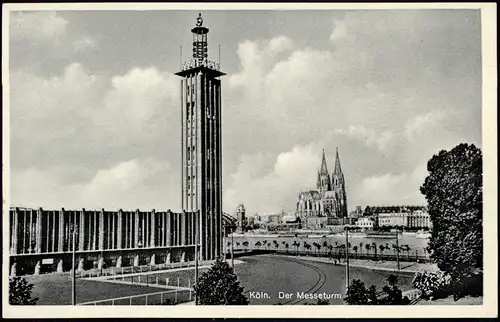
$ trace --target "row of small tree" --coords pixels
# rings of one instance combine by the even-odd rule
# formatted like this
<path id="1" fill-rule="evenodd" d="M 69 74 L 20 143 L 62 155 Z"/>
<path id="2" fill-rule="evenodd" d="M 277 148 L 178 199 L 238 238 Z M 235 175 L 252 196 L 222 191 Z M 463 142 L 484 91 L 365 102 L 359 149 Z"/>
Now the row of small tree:
<path id="1" fill-rule="evenodd" d="M 366 250 L 366 254 L 370 255 L 370 251 L 373 251 L 373 255 L 377 260 L 377 250 L 379 251 L 383 259 L 384 252 L 392 249 L 394 253 L 399 252 L 405 252 L 409 259 L 412 248 L 408 244 L 400 245 L 392 244 L 390 248 L 389 243 L 381 244 L 371 243 L 371 244 L 360 242 L 359 245 L 353 245 L 350 243 L 347 244 L 347 249 L 354 251 L 356 258 L 358 255 L 358 250 L 362 256 L 363 254 L 363 249 Z M 327 250 L 331 256 L 334 249 L 337 254 L 346 251 L 346 245 L 335 242 L 335 245 L 329 244 L 326 240 L 322 243 L 314 242 L 311 244 L 306 241 L 302 242 L 295 240 L 292 244 L 297 253 L 301 246 L 308 251 L 314 248 L 316 250 L 316 254 L 319 255 L 322 249 L 326 252 Z M 280 244 L 276 239 L 271 241 L 265 240 L 254 242 L 254 246 L 260 249 L 263 245 L 267 251 L 273 249 L 279 250 Z M 235 246 L 239 249 L 241 245 L 248 250 L 250 244 L 247 240 L 242 242 L 236 241 Z M 288 251 L 290 247 L 289 243 L 283 240 L 281 244 L 282 244 L 286 251 Z M 228 242 L 227 246 L 231 247 L 231 242 Z"/>

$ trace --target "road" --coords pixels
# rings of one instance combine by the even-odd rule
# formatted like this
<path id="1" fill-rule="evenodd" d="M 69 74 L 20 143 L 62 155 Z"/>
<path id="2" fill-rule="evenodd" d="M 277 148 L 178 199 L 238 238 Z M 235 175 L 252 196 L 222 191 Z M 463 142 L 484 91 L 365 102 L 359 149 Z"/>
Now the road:
<path id="1" fill-rule="evenodd" d="M 238 258 L 246 263 L 234 267 L 242 286 L 245 288 L 245 295 L 250 299 L 250 304 L 273 305 L 280 303 L 290 305 L 297 304 L 316 303 L 318 299 L 302 299 L 297 297 L 297 292 L 323 294 L 341 294 L 342 298 L 332 298 L 328 300 L 330 304 L 344 304 L 342 299 L 345 295 L 345 267 L 322 263 L 303 261 L 298 258 L 289 258 L 276 255 L 258 255 Z M 350 268 L 350 279 L 361 279 L 367 287 L 374 285 L 379 289 L 387 284 L 386 280 L 390 273 L 383 271 L 374 271 L 362 268 Z M 403 291 L 412 289 L 411 282 L 414 274 L 401 274 L 398 284 Z M 279 298 L 280 293 L 285 294 L 290 294 L 290 298 Z M 269 298 L 259 297 L 257 296 L 269 294 Z"/>

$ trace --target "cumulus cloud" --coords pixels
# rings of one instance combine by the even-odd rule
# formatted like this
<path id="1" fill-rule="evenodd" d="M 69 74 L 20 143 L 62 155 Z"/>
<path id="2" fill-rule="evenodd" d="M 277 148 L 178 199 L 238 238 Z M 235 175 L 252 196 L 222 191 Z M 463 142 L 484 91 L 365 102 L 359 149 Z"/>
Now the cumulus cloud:
<path id="1" fill-rule="evenodd" d="M 352 189 L 352 199 L 357 200 L 363 200 L 363 205 L 386 205 L 403 204 L 408 205 L 417 204 L 425 204 L 425 199 L 419 189 L 423 183 L 427 174 L 426 168 L 425 164 L 419 164 L 413 171 L 398 173 L 388 173 L 380 175 L 376 175 L 365 178 Z"/>
<path id="2" fill-rule="evenodd" d="M 58 209 L 62 207 L 68 208 L 107 209 L 166 209 L 179 210 L 180 202 L 180 182 L 178 177 L 172 173 L 172 169 L 168 163 L 150 159 L 132 159 L 98 170 L 89 181 L 78 183 L 73 182 L 69 183 L 64 182 L 68 170 L 79 171 L 78 166 L 62 170 L 56 167 L 42 170 L 34 168 L 23 170 L 14 170 L 13 175 L 15 179 L 11 186 L 11 192 L 14 204 L 27 207 L 38 207 Z"/>
<path id="3" fill-rule="evenodd" d="M 347 136 L 359 141 L 365 144 L 369 148 L 374 148 L 378 150 L 382 153 L 386 153 L 390 146 L 391 142 L 394 138 L 394 134 L 390 131 L 386 131 L 378 132 L 372 129 L 368 129 L 362 125 L 351 125 L 346 129 L 336 129 L 334 133 Z"/>
<path id="4" fill-rule="evenodd" d="M 89 36 L 84 36 L 84 37 L 74 40 L 72 45 L 75 51 L 79 52 L 84 51 L 91 49 L 96 48 L 97 44 L 97 40 Z"/>
<path id="5" fill-rule="evenodd" d="M 11 126 L 12 164 L 24 180 L 13 176 L 12 185 L 13 189 L 12 200 L 20 205 L 30 200 L 33 196 L 16 187 L 30 181 L 36 186 L 48 181 L 62 180 L 71 186 L 68 191 L 73 191 L 80 196 L 89 195 L 80 184 L 91 182 L 91 191 L 99 191 L 98 187 L 109 178 L 112 185 L 120 179 L 120 173 L 127 170 L 140 176 L 156 169 L 147 163 L 138 165 L 135 160 L 131 163 L 120 163 L 147 155 L 158 162 L 176 162 L 178 153 L 177 142 L 165 139 L 172 134 L 172 115 L 176 115 L 178 84 L 170 73 L 162 72 L 155 68 L 134 69 L 125 74 L 108 77 L 101 75 L 92 75 L 80 64 L 75 63 L 66 67 L 62 74 L 46 79 L 24 72 L 12 73 L 11 78 Z M 134 196 L 143 196 L 146 203 L 149 198 L 140 191 L 135 191 Z M 118 163 L 119 166 L 111 172 L 100 172 Z M 55 178 L 53 171 L 48 171 L 55 166 L 59 167 L 59 172 Z M 96 205 L 107 202 L 99 198 L 94 200 Z M 150 202 L 160 203 L 167 199 L 160 198 Z M 32 169 L 34 159 L 38 169 Z M 64 190 L 65 185 L 53 187 Z M 90 194 L 90 196 L 98 197 L 102 194 Z M 175 117 L 176 125 L 179 117 Z M 165 181 L 170 182 L 167 175 Z M 161 147 L 161 151 L 154 153 Z"/>
<path id="6" fill-rule="evenodd" d="M 56 42 L 63 36 L 64 36 L 67 30 L 68 21 L 60 16 L 56 12 L 48 11 L 41 11 L 39 12 L 13 12 L 10 17 L 10 34 L 13 39 L 20 40 L 47 41 Z"/>
<path id="7" fill-rule="evenodd" d="M 305 190 L 314 188 L 316 183 L 316 173 L 318 165 L 318 158 L 321 154 L 321 147 L 313 143 L 305 146 L 296 146 L 289 151 L 279 153 L 276 158 L 260 154 L 241 157 L 237 171 L 231 175 L 228 187 L 224 192 L 224 201 L 226 209 L 230 211 L 235 210 L 238 204 L 243 203 L 251 205 L 250 212 L 267 212 L 290 208 L 290 204 L 295 204 L 301 186 Z"/>
<path id="8" fill-rule="evenodd" d="M 104 150 L 112 146 L 116 148 L 140 143 L 145 137 L 162 135 L 157 130 L 161 127 L 165 132 L 172 124 L 169 120 L 171 113 L 178 104 L 178 82 L 174 81 L 174 75 L 152 68 L 141 69 L 136 68 L 123 75 L 107 76 L 90 74 L 81 64 L 74 63 L 67 66 L 61 75 L 46 79 L 24 72 L 18 72 L 11 75 L 12 88 L 11 97 L 13 107 L 12 112 L 11 127 L 19 129 L 13 132 L 14 139 L 26 144 L 29 140 L 37 142 L 52 141 L 56 139 L 74 142 L 69 146 L 60 147 L 75 153 L 79 150 L 86 148 Z M 39 154 L 46 155 L 40 149 L 24 151 L 33 155 Z"/>

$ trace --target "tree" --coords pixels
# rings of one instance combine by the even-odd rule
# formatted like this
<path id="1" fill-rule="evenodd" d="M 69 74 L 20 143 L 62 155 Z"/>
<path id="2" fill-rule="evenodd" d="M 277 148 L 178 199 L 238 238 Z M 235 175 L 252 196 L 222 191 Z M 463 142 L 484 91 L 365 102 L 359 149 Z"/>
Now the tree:
<path id="1" fill-rule="evenodd" d="M 398 279 L 396 275 L 390 274 L 387 280 L 390 285 L 385 285 L 382 289 L 382 294 L 379 293 L 374 285 L 367 289 L 362 281 L 354 279 L 349 285 L 345 302 L 350 305 L 408 305 L 410 302 L 408 298 L 402 296 L 402 291 L 397 286 Z"/>
<path id="2" fill-rule="evenodd" d="M 458 145 L 449 151 L 442 150 L 428 161 L 427 166 L 428 175 L 420 189 L 428 203 L 428 210 L 433 226 L 428 248 L 431 258 L 436 261 L 439 268 L 450 275 L 455 285 L 467 285 L 467 280 L 480 278 L 480 284 L 482 284 L 483 263 L 483 238 L 482 227 L 483 221 L 482 170 L 482 151 L 475 146 L 463 143 Z M 482 286 L 478 285 L 477 291 L 482 293 Z"/>
<path id="3" fill-rule="evenodd" d="M 396 275 L 392 274 L 388 276 L 387 280 L 389 284 L 383 287 L 382 290 L 385 294 L 381 301 L 381 304 L 392 305 L 408 305 L 410 301 L 409 301 L 408 297 L 403 297 L 402 292 L 397 286 L 398 279 Z"/>
<path id="4" fill-rule="evenodd" d="M 312 244 L 316 247 L 318 255 L 319 257 L 319 252 L 322 246 L 321 245 L 321 244 L 315 242 Z"/>
<path id="5" fill-rule="evenodd" d="M 329 301 L 325 299 L 318 299 L 316 306 L 317 305 L 329 305 Z"/>
<path id="6" fill-rule="evenodd" d="M 358 247 L 356 244 L 354 247 L 353 245 L 353 251 L 355 252 L 356 256 L 357 259 Z"/>
<path id="7" fill-rule="evenodd" d="M 385 249 L 385 245 L 381 244 L 380 243 L 379 248 L 381 255 L 382 259 L 383 257 L 383 253 Z"/>
<path id="8" fill-rule="evenodd" d="M 25 278 L 19 277 L 13 277 L 9 279 L 9 303 L 12 305 L 37 305 L 39 298 L 32 298 L 32 294 L 33 284 L 29 284 Z"/>
<path id="9" fill-rule="evenodd" d="M 406 251 L 407 253 L 407 258 L 411 257 L 410 256 L 410 253 L 409 255 L 411 248 L 409 245 L 405 244 L 406 245 L 401 245 L 401 247 L 400 247 L 402 251 Z"/>
<path id="10" fill-rule="evenodd" d="M 255 246 L 260 248 L 261 244 L 262 245 L 260 241 L 257 241 L 255 244 Z"/>
<path id="11" fill-rule="evenodd" d="M 367 255 L 369 256 L 369 252 L 371 248 L 371 245 L 369 244 L 365 244 L 365 248 L 367 251 Z M 367 258 L 369 259 L 369 257 Z"/>
<path id="12" fill-rule="evenodd" d="M 392 248 L 394 252 L 394 254 L 399 253 L 401 249 L 401 247 L 395 244 L 392 244 Z"/>
<path id="13" fill-rule="evenodd" d="M 364 283 L 360 280 L 358 279 L 354 279 L 350 284 L 347 291 L 347 297 L 345 298 L 345 302 L 349 305 L 368 305 L 369 303 L 367 290 Z"/>
<path id="14" fill-rule="evenodd" d="M 303 247 L 309 252 L 311 248 L 311 245 L 309 243 L 305 242 L 304 243 Z"/>
<path id="15" fill-rule="evenodd" d="M 226 262 L 218 258 L 208 271 L 204 272 L 199 279 L 198 283 L 193 287 L 198 300 L 199 304 L 204 305 L 248 305 L 249 301 L 243 293 L 244 289 L 240 284 L 232 267 Z"/>

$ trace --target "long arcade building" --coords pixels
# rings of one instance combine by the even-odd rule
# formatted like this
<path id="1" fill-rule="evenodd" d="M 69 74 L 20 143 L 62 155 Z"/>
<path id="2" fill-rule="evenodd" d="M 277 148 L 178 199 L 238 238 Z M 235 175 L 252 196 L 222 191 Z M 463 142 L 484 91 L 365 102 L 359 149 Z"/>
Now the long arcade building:
<path id="1" fill-rule="evenodd" d="M 72 253 L 74 248 L 76 255 L 76 270 L 85 270 L 94 268 L 151 265 L 173 262 L 194 260 L 194 246 L 195 234 L 194 227 L 195 213 L 176 213 L 169 211 L 141 211 L 71 210 L 56 210 L 14 208 L 10 210 L 10 275 L 27 275 L 59 271 L 57 272 L 69 271 L 72 267 Z M 234 225 L 235 219 L 225 213 L 224 220 L 226 226 Z M 73 246 L 73 236 L 75 241 Z"/>

